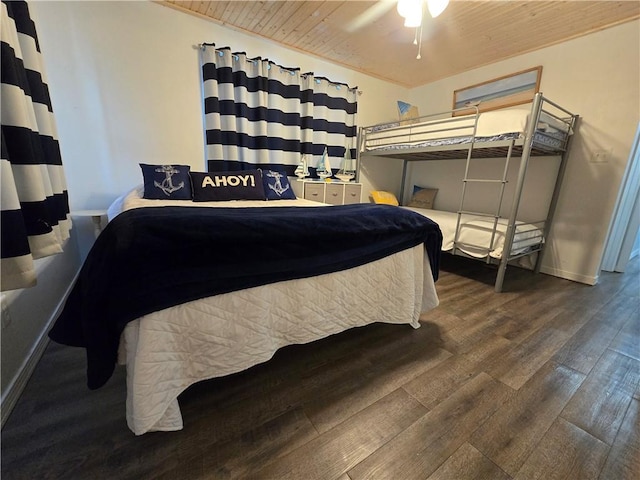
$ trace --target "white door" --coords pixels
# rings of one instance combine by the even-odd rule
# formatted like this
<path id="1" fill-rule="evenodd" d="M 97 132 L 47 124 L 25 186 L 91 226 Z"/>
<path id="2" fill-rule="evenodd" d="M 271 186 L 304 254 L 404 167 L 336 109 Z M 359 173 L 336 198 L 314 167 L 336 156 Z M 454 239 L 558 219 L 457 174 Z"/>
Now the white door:
<path id="1" fill-rule="evenodd" d="M 624 272 L 626 266 L 634 249 L 638 248 L 640 232 L 640 125 L 639 123 L 621 186 L 614 213 L 614 218 L 608 236 L 604 251 L 601 270 L 613 272 Z"/>

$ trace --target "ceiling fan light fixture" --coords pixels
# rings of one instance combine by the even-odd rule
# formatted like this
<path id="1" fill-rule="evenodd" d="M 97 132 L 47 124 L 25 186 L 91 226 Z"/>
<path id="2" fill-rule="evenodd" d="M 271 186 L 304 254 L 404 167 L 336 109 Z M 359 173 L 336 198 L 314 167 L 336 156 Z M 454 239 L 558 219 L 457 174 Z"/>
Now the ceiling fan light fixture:
<path id="1" fill-rule="evenodd" d="M 422 25 L 423 5 L 426 1 L 427 8 L 432 18 L 435 18 L 441 14 L 447 7 L 449 3 L 449 0 L 397 0 L 397 10 L 399 15 L 405 18 L 404 26 L 414 28 Z"/>
<path id="2" fill-rule="evenodd" d="M 450 0 L 397 0 L 397 11 L 405 20 L 404 27 L 416 28 L 416 37 L 413 43 L 418 45 L 418 50 L 417 59 L 421 59 L 421 51 L 423 19 L 423 8 L 425 1 L 431 17 L 435 18 L 441 14 L 448 6 Z"/>
<path id="3" fill-rule="evenodd" d="M 449 3 L 449 0 L 427 0 L 427 6 L 431 16 L 435 18 L 441 14 L 447 7 Z"/>
<path id="4" fill-rule="evenodd" d="M 397 9 L 400 15 L 405 18 L 404 26 L 407 27 L 414 28 L 420 26 L 422 22 L 423 6 L 423 0 L 399 0 L 398 2 Z"/>
<path id="5" fill-rule="evenodd" d="M 421 0 L 398 0 L 397 5 L 397 11 L 398 13 L 401 17 L 405 18 L 409 15 L 412 10 L 412 5 L 416 3 L 423 1 Z"/>
<path id="6" fill-rule="evenodd" d="M 411 28 L 415 28 L 420 26 L 422 22 L 422 13 L 420 10 L 420 13 L 413 16 L 409 16 L 405 18 L 404 26 L 407 27 Z"/>

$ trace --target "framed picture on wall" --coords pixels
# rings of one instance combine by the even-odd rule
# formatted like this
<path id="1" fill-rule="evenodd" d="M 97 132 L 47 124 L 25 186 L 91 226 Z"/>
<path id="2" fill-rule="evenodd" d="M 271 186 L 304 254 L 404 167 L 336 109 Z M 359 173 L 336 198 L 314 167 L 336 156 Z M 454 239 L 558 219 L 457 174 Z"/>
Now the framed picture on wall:
<path id="1" fill-rule="evenodd" d="M 539 91 L 540 82 L 542 71 L 542 65 L 532 68 L 453 91 L 453 108 L 458 109 L 467 106 L 477 106 L 480 112 L 492 110 L 527 103 L 533 99 L 534 94 Z M 475 113 L 474 109 L 454 111 L 454 116 Z"/>

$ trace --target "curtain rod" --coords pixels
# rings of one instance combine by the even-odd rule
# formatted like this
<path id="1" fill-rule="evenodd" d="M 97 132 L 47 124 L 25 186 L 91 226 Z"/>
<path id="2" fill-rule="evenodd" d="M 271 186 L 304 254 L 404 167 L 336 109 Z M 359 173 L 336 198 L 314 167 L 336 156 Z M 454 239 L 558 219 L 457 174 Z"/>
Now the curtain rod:
<path id="1" fill-rule="evenodd" d="M 348 90 L 354 90 L 358 95 L 362 95 L 363 91 L 356 89 L 359 87 L 351 87 L 347 84 L 339 82 L 334 82 L 325 77 L 321 76 L 319 77 L 315 77 L 317 83 L 321 83 L 318 80 L 322 79 L 331 85 L 338 87 L 343 86 L 347 87 Z M 260 56 L 255 58 L 247 58 L 247 60 L 252 62 L 265 61 L 278 67 L 282 70 L 289 72 L 293 74 L 301 69 L 298 68 L 286 67 L 279 65 L 268 59 L 262 59 Z M 217 52 L 221 52 L 223 50 L 230 50 L 229 47 L 216 48 L 214 43 L 199 43 L 193 47 L 204 51 L 207 46 L 214 47 Z M 234 59 L 238 61 L 239 53 L 246 56 L 246 52 L 233 52 Z M 300 74 L 303 77 L 315 74 L 312 72 L 308 72 Z"/>

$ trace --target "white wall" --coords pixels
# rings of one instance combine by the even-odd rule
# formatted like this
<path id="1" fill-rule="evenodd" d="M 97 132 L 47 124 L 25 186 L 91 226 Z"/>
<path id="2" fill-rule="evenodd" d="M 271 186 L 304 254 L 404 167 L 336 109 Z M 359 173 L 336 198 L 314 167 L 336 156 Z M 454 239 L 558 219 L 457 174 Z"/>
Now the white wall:
<path id="1" fill-rule="evenodd" d="M 418 106 L 421 114 L 446 110 L 450 107 L 454 90 L 539 65 L 543 66 L 540 89 L 549 99 L 582 116 L 573 143 L 546 254 L 543 263 L 543 272 L 591 284 L 596 283 L 606 235 L 640 115 L 640 20 L 628 23 L 487 66 L 415 89 L 410 92 L 410 102 Z M 452 165 L 445 179 L 439 176 L 435 165 L 420 164 L 408 184 L 418 183 L 427 186 L 434 184 L 440 188 L 436 202 L 445 200 L 448 191 L 460 192 L 461 176 Z M 534 196 L 550 187 L 543 180 L 543 169 L 533 166 L 534 178 L 526 195 Z M 590 163 L 593 152 L 601 150 L 611 151 L 608 163 Z M 525 208 L 531 203 L 524 201 Z"/>
<path id="2" fill-rule="evenodd" d="M 5 292 L 0 295 L 2 303 L 2 322 L 0 375 L 2 396 L 2 421 L 6 420 L 7 405 L 15 401 L 16 397 L 11 395 L 12 385 L 18 385 L 17 390 L 22 389 L 34 364 L 26 364 L 33 355 L 38 356 L 46 343 L 42 336 L 58 308 L 80 266 L 80 261 L 77 254 L 76 233 L 73 229 L 70 238 L 65 242 L 63 253 L 36 260 L 35 266 L 38 277 L 37 285 L 31 288 Z"/>

